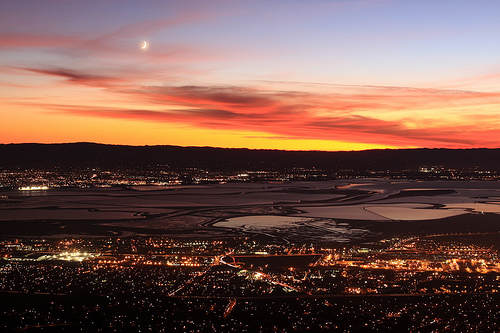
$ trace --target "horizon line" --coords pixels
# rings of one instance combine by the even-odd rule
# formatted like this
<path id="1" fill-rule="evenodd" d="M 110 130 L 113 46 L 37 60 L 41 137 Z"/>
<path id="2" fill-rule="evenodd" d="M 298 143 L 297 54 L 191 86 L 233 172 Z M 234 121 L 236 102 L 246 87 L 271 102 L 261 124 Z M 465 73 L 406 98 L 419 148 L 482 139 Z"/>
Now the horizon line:
<path id="1" fill-rule="evenodd" d="M 500 149 L 500 147 L 492 148 L 485 147 L 469 148 L 455 148 L 433 147 L 417 147 L 395 148 L 378 148 L 354 150 L 295 150 L 264 148 L 233 147 L 207 146 L 187 146 L 163 144 L 141 145 L 124 144 L 106 143 L 86 141 L 77 141 L 73 142 L 31 142 L 9 143 L 0 143 L 1 146 L 14 145 L 60 145 L 83 144 L 88 144 L 104 146 L 140 147 L 167 147 L 190 148 L 224 149 L 231 150 L 241 150 L 264 151 L 300 152 L 324 152 L 328 153 L 343 152 L 354 152 L 377 151 L 385 151 L 390 150 L 394 151 L 411 150 L 489 150 L 495 150 Z"/>

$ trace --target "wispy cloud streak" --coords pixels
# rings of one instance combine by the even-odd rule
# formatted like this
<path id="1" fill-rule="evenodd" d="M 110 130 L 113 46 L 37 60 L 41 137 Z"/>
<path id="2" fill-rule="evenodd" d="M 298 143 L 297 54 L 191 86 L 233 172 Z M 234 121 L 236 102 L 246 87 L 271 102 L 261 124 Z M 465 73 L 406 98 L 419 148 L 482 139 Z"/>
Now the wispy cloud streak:
<path id="1" fill-rule="evenodd" d="M 491 105 L 500 105 L 500 94 L 469 91 L 369 86 L 330 86 L 329 93 L 321 92 L 301 91 L 292 84 L 288 85 L 289 90 L 278 90 L 239 86 L 133 86 L 127 80 L 114 77 L 89 75 L 59 68 L 55 69 L 28 69 L 34 73 L 59 77 L 71 84 L 97 86 L 119 95 L 135 105 L 144 105 L 143 108 L 127 108 L 61 105 L 47 105 L 46 109 L 80 116 L 125 119 L 140 121 L 185 124 L 195 127 L 222 130 L 254 132 L 278 138 L 332 140 L 404 147 L 414 146 L 425 147 L 486 147 L 499 146 L 497 135 L 499 128 L 498 117 L 491 113 Z M 437 117 L 434 113 L 448 108 L 469 110 L 486 116 L 472 119 L 464 114 L 463 119 L 448 121 L 441 114 Z"/>

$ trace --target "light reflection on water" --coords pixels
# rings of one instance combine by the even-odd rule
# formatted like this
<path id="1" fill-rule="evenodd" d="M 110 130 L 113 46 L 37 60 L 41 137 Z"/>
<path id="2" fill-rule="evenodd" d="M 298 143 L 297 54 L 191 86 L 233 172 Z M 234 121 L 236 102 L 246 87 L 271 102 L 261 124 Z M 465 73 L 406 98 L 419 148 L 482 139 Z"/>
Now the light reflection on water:
<path id="1" fill-rule="evenodd" d="M 49 189 L 44 189 L 46 190 L 16 190 L 15 192 L 15 196 L 26 197 L 30 197 L 47 196 L 48 194 Z"/>

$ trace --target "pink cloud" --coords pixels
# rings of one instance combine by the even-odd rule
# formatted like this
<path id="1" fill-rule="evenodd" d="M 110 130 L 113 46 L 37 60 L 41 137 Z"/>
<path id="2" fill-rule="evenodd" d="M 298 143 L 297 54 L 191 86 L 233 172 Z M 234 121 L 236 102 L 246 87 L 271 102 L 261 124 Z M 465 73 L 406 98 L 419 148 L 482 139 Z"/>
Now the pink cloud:
<path id="1" fill-rule="evenodd" d="M 331 93 L 324 93 L 263 89 L 235 86 L 140 86 L 122 83 L 128 81 L 120 77 L 91 75 L 63 69 L 29 69 L 35 73 L 60 77 L 72 84 L 97 86 L 123 96 L 124 100 L 145 106 L 139 109 L 105 108 L 70 106 L 46 106 L 55 111 L 90 117 L 119 118 L 153 122 L 180 123 L 209 129 L 267 133 L 272 136 L 302 139 L 332 140 L 406 147 L 410 146 L 429 147 L 500 147 L 497 135 L 499 128 L 484 127 L 481 119 L 474 119 L 461 125 L 452 125 L 444 118 L 441 123 L 426 125 L 419 117 L 420 110 L 437 110 L 451 106 L 476 108 L 500 103 L 500 94 L 468 91 L 455 91 L 401 87 L 344 86 L 332 87 Z M 396 120 L 387 120 L 382 116 L 389 112 L 400 114 Z M 491 114 L 490 124 L 499 122 L 500 118 Z M 407 126 L 408 119 L 419 126 Z"/>
<path id="2" fill-rule="evenodd" d="M 60 68 L 50 69 L 38 69 L 20 68 L 27 71 L 39 74 L 47 75 L 52 76 L 61 77 L 65 79 L 71 83 L 87 85 L 92 86 L 108 87 L 118 83 L 123 83 L 127 81 L 122 78 L 117 77 L 87 74 L 70 70 Z"/>

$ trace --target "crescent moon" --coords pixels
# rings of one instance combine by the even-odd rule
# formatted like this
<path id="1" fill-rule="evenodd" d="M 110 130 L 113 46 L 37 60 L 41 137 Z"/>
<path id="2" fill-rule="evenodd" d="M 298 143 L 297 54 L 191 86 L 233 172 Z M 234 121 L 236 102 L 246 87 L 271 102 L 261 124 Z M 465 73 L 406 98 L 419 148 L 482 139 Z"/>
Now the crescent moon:
<path id="1" fill-rule="evenodd" d="M 141 46 L 141 49 L 145 49 L 147 46 L 147 42 L 145 41 L 143 41 L 143 46 Z"/>

